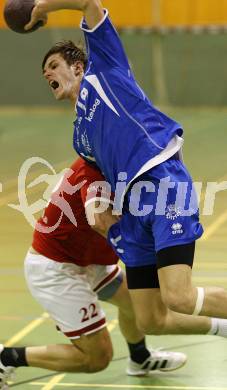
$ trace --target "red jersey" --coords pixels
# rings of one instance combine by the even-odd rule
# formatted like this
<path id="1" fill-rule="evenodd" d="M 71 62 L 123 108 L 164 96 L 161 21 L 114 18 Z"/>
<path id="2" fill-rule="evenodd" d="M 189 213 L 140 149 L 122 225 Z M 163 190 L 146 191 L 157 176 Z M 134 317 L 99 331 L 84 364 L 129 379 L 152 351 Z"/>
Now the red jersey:
<path id="1" fill-rule="evenodd" d="M 106 181 L 97 169 L 91 166 L 80 158 L 71 166 L 71 169 L 64 176 L 58 186 L 53 192 L 49 203 L 45 210 L 44 215 L 39 219 L 34 232 L 32 245 L 35 250 L 44 256 L 59 262 L 67 262 L 74 263 L 80 266 L 86 266 L 90 264 L 95 264 L 108 265 L 117 263 L 118 258 L 112 249 L 104 238 L 93 230 L 88 224 L 85 213 L 85 202 L 96 198 L 101 195 L 97 193 L 97 186 L 91 184 L 97 181 Z"/>

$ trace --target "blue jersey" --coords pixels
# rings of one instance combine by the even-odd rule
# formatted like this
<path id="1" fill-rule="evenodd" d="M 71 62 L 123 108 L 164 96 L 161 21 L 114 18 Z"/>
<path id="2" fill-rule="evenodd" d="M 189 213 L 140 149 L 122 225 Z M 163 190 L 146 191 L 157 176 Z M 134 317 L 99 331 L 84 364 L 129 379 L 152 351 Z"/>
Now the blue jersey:
<path id="1" fill-rule="evenodd" d="M 126 181 L 128 185 L 139 174 L 164 161 L 176 152 L 182 146 L 178 143 L 166 156 L 164 152 L 173 138 L 182 135 L 182 128 L 179 124 L 156 109 L 138 85 L 131 71 L 128 60 L 119 37 L 108 16 L 108 12 L 106 11 L 103 19 L 94 29 L 90 30 L 83 19 L 81 27 L 84 32 L 88 57 L 88 66 L 81 84 L 80 91 L 76 106 L 77 118 L 74 124 L 74 147 L 80 156 L 90 161 L 95 162 L 111 185 L 113 191 L 115 191 L 119 173 L 124 171 L 127 175 Z M 161 160 L 156 157 L 162 156 Z"/>

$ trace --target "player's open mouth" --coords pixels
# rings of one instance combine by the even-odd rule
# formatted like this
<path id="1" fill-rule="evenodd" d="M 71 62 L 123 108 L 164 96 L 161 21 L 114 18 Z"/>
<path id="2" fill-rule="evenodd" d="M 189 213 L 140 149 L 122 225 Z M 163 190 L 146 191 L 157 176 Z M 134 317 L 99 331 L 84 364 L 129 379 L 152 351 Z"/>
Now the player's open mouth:
<path id="1" fill-rule="evenodd" d="M 49 85 L 51 85 L 49 86 L 55 90 L 59 87 L 59 83 L 57 81 L 53 80 L 51 81 L 50 81 Z"/>

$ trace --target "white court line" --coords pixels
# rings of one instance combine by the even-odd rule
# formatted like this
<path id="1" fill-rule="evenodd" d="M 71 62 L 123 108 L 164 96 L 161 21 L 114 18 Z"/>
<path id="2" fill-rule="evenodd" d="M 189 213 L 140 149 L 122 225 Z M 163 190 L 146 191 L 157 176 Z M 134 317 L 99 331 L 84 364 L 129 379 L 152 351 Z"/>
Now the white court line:
<path id="1" fill-rule="evenodd" d="M 227 210 L 226 213 L 222 214 L 220 217 L 216 218 L 216 220 L 207 227 L 202 237 L 201 238 L 202 241 L 205 241 L 211 237 L 227 220 Z M 226 180 L 227 178 L 227 174 L 226 174 L 221 177 L 222 178 L 217 179 L 217 182 L 221 182 Z M 204 201 L 206 191 L 202 191 L 200 202 Z M 200 207 L 201 209 L 201 204 Z"/>
<path id="2" fill-rule="evenodd" d="M 118 319 L 115 319 L 113 320 L 109 322 L 108 321 L 107 328 L 110 333 L 111 333 L 117 325 L 118 323 Z"/>
<path id="3" fill-rule="evenodd" d="M 58 383 L 55 385 L 61 387 L 83 388 L 101 388 L 106 389 L 104 388 L 115 389 L 149 389 L 176 390 L 227 390 L 227 387 L 217 387 L 211 386 L 213 387 L 201 386 L 173 386 L 175 385 L 170 386 L 166 385 L 140 385 L 128 384 L 130 385 L 124 384 L 121 385 L 117 384 L 98 384 L 70 383 L 65 383 L 61 382 L 63 383 Z M 45 385 L 45 383 L 41 382 L 30 382 L 31 385 L 40 386 Z"/>
<path id="4" fill-rule="evenodd" d="M 202 241 L 205 241 L 211 237 L 225 222 L 226 224 L 227 218 L 227 210 L 225 213 L 220 216 L 212 223 L 206 229 L 202 237 L 201 238 Z"/>
<path id="5" fill-rule="evenodd" d="M 12 337 L 5 343 L 3 344 L 7 347 L 11 347 L 13 346 L 20 341 L 31 332 L 49 318 L 49 314 L 45 312 L 40 317 L 36 319 L 31 322 L 20 331 L 17 333 Z"/>
<path id="6" fill-rule="evenodd" d="M 41 390 L 49 390 L 53 389 L 56 385 L 58 385 L 65 376 L 67 374 L 59 374 L 61 375 L 57 375 L 52 378 L 46 385 L 43 386 Z"/>

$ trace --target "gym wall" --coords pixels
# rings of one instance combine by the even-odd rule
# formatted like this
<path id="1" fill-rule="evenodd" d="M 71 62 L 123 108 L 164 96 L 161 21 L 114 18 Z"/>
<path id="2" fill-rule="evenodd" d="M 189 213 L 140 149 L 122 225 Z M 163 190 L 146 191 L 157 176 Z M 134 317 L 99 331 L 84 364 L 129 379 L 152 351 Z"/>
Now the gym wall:
<path id="1" fill-rule="evenodd" d="M 138 80 L 148 95 L 155 103 L 182 106 L 226 106 L 227 98 L 227 35 L 226 31 L 227 19 L 227 0 L 197 0 L 142 0 L 142 6 L 138 12 L 138 2 L 134 0 L 124 0 L 119 10 L 119 2 L 115 0 L 105 0 L 104 5 L 108 7 L 112 18 L 118 28 L 134 72 Z M 48 26 L 34 33 L 22 35 L 14 33 L 5 27 L 1 11 L 0 26 L 1 55 L 0 60 L 0 105 L 52 105 L 56 106 L 64 104 L 55 101 L 42 75 L 41 64 L 43 56 L 53 43 L 62 39 L 72 39 L 76 41 L 83 41 L 82 35 L 78 28 L 80 16 L 77 12 L 60 11 L 50 16 Z M 0 6 L 3 10 L 2 1 Z"/>

